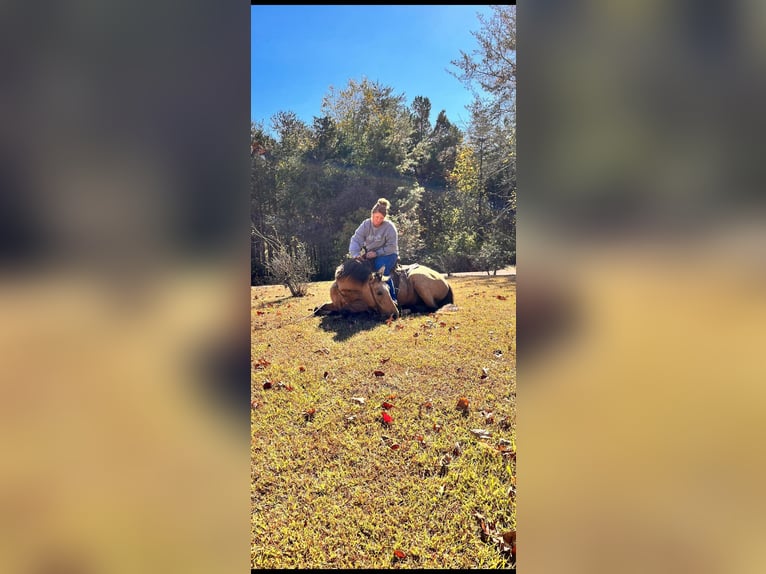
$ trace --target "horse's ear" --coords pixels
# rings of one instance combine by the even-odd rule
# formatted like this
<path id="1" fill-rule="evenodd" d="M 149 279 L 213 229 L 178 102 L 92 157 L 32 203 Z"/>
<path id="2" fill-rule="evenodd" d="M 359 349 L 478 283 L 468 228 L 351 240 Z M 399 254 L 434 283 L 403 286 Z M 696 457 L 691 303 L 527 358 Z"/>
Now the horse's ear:
<path id="1" fill-rule="evenodd" d="M 373 272 L 370 276 L 370 281 L 388 281 L 388 277 L 382 274 L 386 271 L 385 265 L 379 269 L 378 270 Z"/>

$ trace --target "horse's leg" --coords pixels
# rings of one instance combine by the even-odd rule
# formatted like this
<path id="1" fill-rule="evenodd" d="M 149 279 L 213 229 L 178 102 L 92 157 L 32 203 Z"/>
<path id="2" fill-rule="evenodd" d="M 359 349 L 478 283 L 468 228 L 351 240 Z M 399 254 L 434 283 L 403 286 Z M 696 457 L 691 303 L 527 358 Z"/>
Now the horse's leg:
<path id="1" fill-rule="evenodd" d="M 314 309 L 314 315 L 328 315 L 340 311 L 343 307 L 343 298 L 337 285 L 335 282 L 331 286 L 330 292 L 331 298 L 331 302 L 326 303 Z"/>
<path id="2" fill-rule="evenodd" d="M 428 284 L 417 283 L 413 282 L 416 291 L 422 301 L 423 305 L 429 309 L 436 309 L 437 307 L 436 302 L 431 292 L 428 288 Z"/>

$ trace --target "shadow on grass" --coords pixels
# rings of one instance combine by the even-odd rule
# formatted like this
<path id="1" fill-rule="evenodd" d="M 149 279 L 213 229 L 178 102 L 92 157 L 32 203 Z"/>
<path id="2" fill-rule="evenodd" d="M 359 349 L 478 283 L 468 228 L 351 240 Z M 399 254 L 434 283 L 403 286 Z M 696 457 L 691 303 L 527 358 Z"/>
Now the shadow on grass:
<path id="1" fill-rule="evenodd" d="M 283 297 L 267 301 L 260 302 L 259 304 L 253 306 L 253 308 L 258 309 L 276 307 L 278 307 L 290 302 L 295 301 L 296 298 L 291 295 L 288 295 Z"/>
<path id="2" fill-rule="evenodd" d="M 358 333 L 374 329 L 384 323 L 377 315 L 361 313 L 354 314 L 335 314 L 323 316 L 319 324 L 320 328 L 326 331 L 335 333 L 333 340 L 340 342 L 346 340 Z"/>

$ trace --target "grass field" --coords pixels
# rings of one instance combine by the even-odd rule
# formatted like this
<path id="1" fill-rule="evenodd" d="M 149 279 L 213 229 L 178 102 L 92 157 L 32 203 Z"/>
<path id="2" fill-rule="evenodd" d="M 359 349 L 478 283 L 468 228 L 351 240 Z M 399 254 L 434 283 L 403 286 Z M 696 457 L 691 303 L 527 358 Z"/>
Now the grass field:
<path id="1" fill-rule="evenodd" d="M 284 286 L 252 287 L 251 453 L 252 461 L 252 521 L 251 566 L 259 568 L 515 568 L 516 410 L 515 276 L 476 276 L 450 277 L 456 306 L 435 314 L 408 314 L 393 322 L 361 316 L 310 317 L 312 308 L 329 299 L 330 282 L 311 283 L 307 297 L 293 298 Z"/>

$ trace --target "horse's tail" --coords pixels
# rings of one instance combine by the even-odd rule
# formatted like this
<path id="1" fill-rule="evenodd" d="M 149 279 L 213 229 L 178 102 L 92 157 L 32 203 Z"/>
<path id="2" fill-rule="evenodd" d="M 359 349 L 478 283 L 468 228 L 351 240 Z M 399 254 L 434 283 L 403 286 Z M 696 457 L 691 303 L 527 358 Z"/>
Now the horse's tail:
<path id="1" fill-rule="evenodd" d="M 448 285 L 448 292 L 444 299 L 441 302 L 441 306 L 454 303 L 453 291 L 450 285 Z"/>

